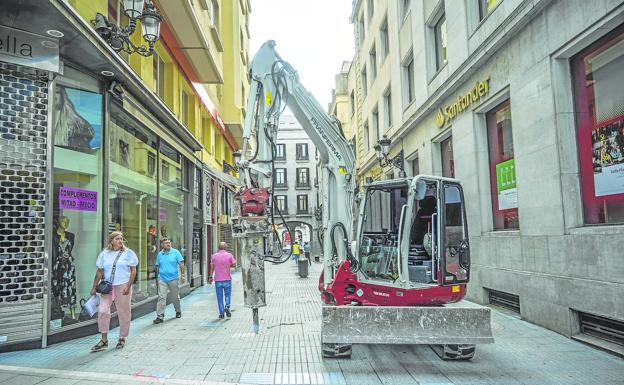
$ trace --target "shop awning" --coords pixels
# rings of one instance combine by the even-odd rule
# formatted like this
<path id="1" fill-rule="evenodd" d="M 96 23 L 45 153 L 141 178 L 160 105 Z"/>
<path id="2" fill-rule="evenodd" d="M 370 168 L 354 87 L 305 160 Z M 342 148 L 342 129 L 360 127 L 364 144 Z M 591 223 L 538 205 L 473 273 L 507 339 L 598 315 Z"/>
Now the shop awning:
<path id="1" fill-rule="evenodd" d="M 45 36 L 49 30 L 56 30 L 61 32 L 65 35 L 60 38 L 60 54 L 63 59 L 74 63 L 104 81 L 115 81 L 122 85 L 125 91 L 130 93 L 146 107 L 163 125 L 173 136 L 177 138 L 192 151 L 198 151 L 203 148 L 201 144 L 158 97 L 147 87 L 143 81 L 125 61 L 105 42 L 99 36 L 88 22 L 81 18 L 71 6 L 64 1 L 56 0 L 2 0 L 2 10 L 0 14 L 0 24 L 10 27 Z M 103 70 L 115 73 L 111 78 L 101 75 Z"/>
<path id="2" fill-rule="evenodd" d="M 228 184 L 231 189 L 236 190 L 241 184 L 240 180 L 230 175 L 225 173 L 208 167 L 204 167 L 205 172 L 206 171 L 217 179 L 227 184 Z"/>

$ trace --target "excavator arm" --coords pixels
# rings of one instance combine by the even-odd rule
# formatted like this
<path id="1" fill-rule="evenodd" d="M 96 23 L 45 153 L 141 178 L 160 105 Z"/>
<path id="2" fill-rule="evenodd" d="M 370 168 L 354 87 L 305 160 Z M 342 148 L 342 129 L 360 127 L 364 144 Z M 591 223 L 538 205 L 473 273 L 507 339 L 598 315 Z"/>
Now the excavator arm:
<path id="1" fill-rule="evenodd" d="M 245 291 L 245 304 L 254 310 L 254 330 L 258 331 L 257 308 L 265 305 L 264 284 L 264 262 L 281 263 L 288 259 L 280 247 L 276 247 L 275 224 L 284 213 L 280 213 L 273 200 L 274 180 L 273 176 L 279 118 L 285 107 L 289 108 L 310 138 L 319 152 L 322 169 L 322 220 L 324 276 L 325 285 L 329 284 L 340 262 L 351 256 L 350 241 L 352 234 L 355 185 L 355 156 L 336 119 L 326 114 L 313 96 L 303 87 L 295 70 L 277 54 L 274 41 L 266 41 L 252 60 L 249 73 L 251 84 L 244 127 L 242 151 L 234 157 L 239 170 L 242 187 L 236 198 L 237 208 L 234 218 L 234 236 L 241 240 L 243 276 Z"/>

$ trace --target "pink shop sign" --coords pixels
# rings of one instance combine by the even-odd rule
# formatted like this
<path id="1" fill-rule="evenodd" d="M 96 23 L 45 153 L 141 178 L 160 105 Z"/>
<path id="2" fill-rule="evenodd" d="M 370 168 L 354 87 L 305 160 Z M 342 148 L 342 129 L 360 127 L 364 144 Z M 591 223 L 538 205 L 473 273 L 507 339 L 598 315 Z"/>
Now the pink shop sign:
<path id="1" fill-rule="evenodd" d="M 97 191 L 83 190 L 83 189 L 64 187 L 59 187 L 59 205 L 61 209 L 64 209 L 78 211 L 97 211 L 97 203 L 98 195 Z"/>

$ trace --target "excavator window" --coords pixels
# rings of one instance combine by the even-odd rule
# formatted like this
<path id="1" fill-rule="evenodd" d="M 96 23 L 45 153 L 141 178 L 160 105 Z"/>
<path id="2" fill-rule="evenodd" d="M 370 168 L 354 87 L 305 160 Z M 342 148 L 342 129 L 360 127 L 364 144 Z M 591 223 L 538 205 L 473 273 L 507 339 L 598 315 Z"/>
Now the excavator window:
<path id="1" fill-rule="evenodd" d="M 364 273 L 368 278 L 395 281 L 398 277 L 398 235 L 402 208 L 407 202 L 407 185 L 393 188 L 376 189 L 372 188 L 367 191 L 362 229 L 362 236 L 359 243 L 359 253 L 360 271 Z"/>

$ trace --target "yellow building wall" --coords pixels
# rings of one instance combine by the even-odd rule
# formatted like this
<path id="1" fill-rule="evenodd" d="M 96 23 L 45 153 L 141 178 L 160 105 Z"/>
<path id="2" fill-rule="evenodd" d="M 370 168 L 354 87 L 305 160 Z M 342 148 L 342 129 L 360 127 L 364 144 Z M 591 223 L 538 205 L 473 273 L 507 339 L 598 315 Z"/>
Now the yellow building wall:
<path id="1" fill-rule="evenodd" d="M 189 103 L 191 107 L 187 119 L 187 128 L 205 148 L 198 155 L 204 163 L 220 169 L 224 159 L 231 163 L 232 151 L 210 117 L 211 112 L 203 104 L 194 90 L 193 86 L 186 78 L 175 60 L 160 40 L 155 44 L 155 51 L 162 59 L 165 64 L 165 79 L 164 102 L 180 121 L 184 121 L 182 115 L 181 106 L 182 90 L 189 95 Z M 156 88 L 154 72 L 154 56 L 145 57 L 138 54 L 132 54 L 128 56 L 122 54 L 132 68 L 152 91 L 156 92 Z M 74 8 L 83 19 L 89 22 L 94 19 L 97 12 L 108 16 L 108 0 L 69 0 L 69 4 Z M 136 32 L 130 37 L 133 43 L 139 45 L 143 43 L 140 21 L 137 21 Z M 232 23 L 229 15 L 224 12 L 226 8 L 232 7 L 223 5 L 229 2 L 222 2 L 222 14 L 221 18 L 223 25 L 222 30 L 227 30 L 226 25 Z M 219 100 L 215 97 L 218 85 L 210 85 L 207 90 L 213 101 Z M 229 107 L 231 103 L 217 103 L 217 111 Z M 206 20 L 205 30 L 209 30 L 209 20 Z M 224 45 L 224 49 L 231 49 L 230 46 Z"/>

